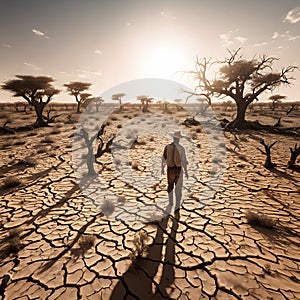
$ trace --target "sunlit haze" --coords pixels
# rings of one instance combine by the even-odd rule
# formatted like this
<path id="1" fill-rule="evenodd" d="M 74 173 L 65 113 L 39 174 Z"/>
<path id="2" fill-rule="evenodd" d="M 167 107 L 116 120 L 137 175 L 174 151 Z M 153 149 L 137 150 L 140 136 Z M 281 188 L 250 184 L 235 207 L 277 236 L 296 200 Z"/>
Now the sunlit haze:
<path id="1" fill-rule="evenodd" d="M 0 37 L 0 56 L 1 62 L 0 83 L 12 78 L 17 74 L 48 75 L 55 79 L 55 87 L 64 90 L 53 101 L 75 101 L 72 97 L 66 93 L 63 84 L 72 81 L 92 82 L 91 93 L 97 96 L 116 85 L 126 81 L 148 77 L 171 79 L 194 88 L 195 82 L 184 71 L 193 70 L 195 56 L 204 57 L 222 60 L 229 54 L 226 49 L 235 50 L 241 47 L 246 58 L 251 58 L 256 54 L 266 54 L 280 58 L 274 66 L 277 71 L 288 65 L 300 65 L 299 53 L 300 39 L 300 2 L 296 0 L 276 1 L 272 0 L 238 1 L 234 0 L 220 1 L 201 1 L 197 0 L 179 1 L 113 1 L 79 0 L 67 1 L 1 0 Z M 292 88 L 280 88 L 277 92 L 288 96 L 288 100 L 299 100 L 300 72 L 296 72 Z M 8 92 L 0 91 L 0 101 L 9 101 L 14 97 Z M 266 94 L 262 97 L 268 98 L 271 94 Z"/>

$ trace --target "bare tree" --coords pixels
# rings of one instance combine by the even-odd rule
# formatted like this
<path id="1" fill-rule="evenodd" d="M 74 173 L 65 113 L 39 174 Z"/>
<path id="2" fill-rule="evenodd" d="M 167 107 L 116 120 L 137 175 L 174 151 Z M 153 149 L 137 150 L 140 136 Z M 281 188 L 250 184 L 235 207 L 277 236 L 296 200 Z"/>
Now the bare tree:
<path id="1" fill-rule="evenodd" d="M 113 94 L 111 98 L 113 99 L 111 100 L 118 101 L 120 106 L 119 109 L 121 112 L 123 108 L 122 102 L 122 98 L 127 94 L 123 93 L 116 93 L 118 94 Z"/>
<path id="2" fill-rule="evenodd" d="M 67 89 L 70 95 L 75 96 L 75 99 L 77 103 L 77 113 L 80 113 L 80 108 L 83 103 L 87 100 L 87 98 L 91 96 L 91 94 L 84 92 L 89 89 L 92 84 L 93 83 L 75 81 L 77 82 L 71 82 L 67 84 L 64 84 L 64 85 Z"/>
<path id="3" fill-rule="evenodd" d="M 190 97 L 193 95 L 206 97 L 208 103 L 211 103 L 211 98 L 215 97 L 222 98 L 230 98 L 234 100 L 236 104 L 236 116 L 234 120 L 228 123 L 228 127 L 235 128 L 243 128 L 248 127 L 250 123 L 245 121 L 245 114 L 248 106 L 262 94 L 267 91 L 272 91 L 281 85 L 285 85 L 289 86 L 294 78 L 290 75 L 299 68 L 295 66 L 288 66 L 278 71 L 273 71 L 272 67 L 277 58 L 264 55 L 248 60 L 244 59 L 239 53 L 240 49 L 236 51 L 229 51 L 229 57 L 222 61 L 214 61 L 205 58 L 200 61 L 197 57 L 195 64 L 195 71 L 191 71 L 198 83 L 194 93 L 190 93 Z M 215 66 L 219 67 L 213 78 L 209 79 L 208 72 Z"/>
<path id="4" fill-rule="evenodd" d="M 206 111 L 210 105 L 212 103 L 208 103 L 207 98 L 203 97 L 200 97 L 196 99 L 200 104 L 200 109 L 199 113 L 202 115 L 205 115 Z"/>
<path id="5" fill-rule="evenodd" d="M 12 79 L 5 82 L 1 87 L 4 91 L 5 90 L 11 91 L 14 95 L 14 97 L 21 97 L 27 101 L 30 105 L 34 107 L 36 114 L 37 118 L 34 126 L 39 127 L 48 125 L 48 120 L 43 114 L 44 109 L 47 104 L 51 101 L 53 96 L 59 94 L 60 90 L 56 89 L 51 85 L 54 80 L 52 77 L 42 76 L 20 75 L 16 75 L 17 79 Z"/>
<path id="6" fill-rule="evenodd" d="M 286 115 L 288 115 L 293 111 L 298 109 L 298 108 L 297 104 L 292 104 L 290 108 L 286 111 Z"/>
<path id="7" fill-rule="evenodd" d="M 296 160 L 297 158 L 300 154 L 300 145 L 299 147 L 296 143 L 294 147 L 295 148 L 290 147 L 290 159 L 288 163 L 288 168 L 293 169 L 300 169 L 300 166 L 297 166 L 296 164 Z"/>
<path id="8" fill-rule="evenodd" d="M 92 136 L 90 137 L 87 130 L 83 127 L 82 127 L 80 131 L 80 132 L 77 133 L 77 135 L 83 138 L 87 147 L 88 151 L 87 155 L 86 160 L 88 171 L 88 176 L 93 176 L 97 174 L 94 167 L 95 157 L 94 153 L 93 152 L 93 144 L 98 135 L 98 132 Z"/>
<path id="9" fill-rule="evenodd" d="M 273 94 L 275 95 L 271 95 L 268 99 L 272 101 L 272 111 L 275 111 L 276 105 L 276 104 L 281 102 L 281 100 L 283 100 L 287 98 L 286 96 L 278 94 Z"/>
<path id="10" fill-rule="evenodd" d="M 269 169 L 274 167 L 277 165 L 273 163 L 272 164 L 271 157 L 271 148 L 278 142 L 276 141 L 271 144 L 272 145 L 267 145 L 264 140 L 261 140 L 260 143 L 261 144 L 264 146 L 265 151 L 264 151 L 259 148 L 257 148 L 261 153 L 266 155 L 266 157 L 265 161 L 264 166 Z"/>

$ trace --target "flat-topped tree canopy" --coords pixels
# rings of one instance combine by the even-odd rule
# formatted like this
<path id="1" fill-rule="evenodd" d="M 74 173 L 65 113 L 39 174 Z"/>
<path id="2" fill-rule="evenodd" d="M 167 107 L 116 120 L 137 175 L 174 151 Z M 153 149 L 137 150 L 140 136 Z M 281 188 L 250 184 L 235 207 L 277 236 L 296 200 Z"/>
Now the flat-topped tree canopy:
<path id="1" fill-rule="evenodd" d="M 149 111 L 148 108 L 148 104 L 151 103 L 154 98 L 143 95 L 140 95 L 135 98 L 140 101 L 141 101 L 142 106 L 142 110 L 143 112 L 147 112 Z"/>
<path id="2" fill-rule="evenodd" d="M 122 102 L 122 98 L 127 95 L 125 94 L 127 93 L 115 93 L 117 94 L 113 94 L 111 97 L 112 100 L 117 101 L 118 101 L 120 106 L 119 109 L 121 112 L 123 108 Z"/>
<path id="3" fill-rule="evenodd" d="M 78 95 L 82 92 L 88 89 L 89 89 L 92 84 L 93 83 L 86 82 L 75 81 L 65 84 L 64 85 L 69 93 L 69 94 L 73 96 Z"/>
<path id="4" fill-rule="evenodd" d="M 27 101 L 30 105 L 34 106 L 36 112 L 37 118 L 35 125 L 36 127 L 48 125 L 47 118 L 43 116 L 43 111 L 45 106 L 51 101 L 53 96 L 60 93 L 60 90 L 53 87 L 51 82 L 54 82 L 54 78 L 47 76 L 17 75 L 16 74 L 16 79 L 10 79 L 0 86 L 3 90 L 7 90 L 12 92 L 14 97 L 21 97 Z"/>
<path id="5" fill-rule="evenodd" d="M 81 104 L 87 99 L 87 94 L 89 95 L 88 97 L 92 95 L 91 94 L 84 92 L 89 89 L 92 84 L 93 83 L 77 81 L 73 81 L 71 82 L 63 85 L 67 88 L 67 92 L 72 96 L 75 96 L 75 99 L 77 103 L 77 113 L 79 113 Z"/>
<path id="6" fill-rule="evenodd" d="M 58 94 L 61 90 L 56 89 L 52 86 L 52 82 L 55 80 L 51 77 L 45 76 L 20 75 L 16 75 L 17 79 L 12 79 L 5 82 L 1 87 L 2 89 L 10 91 L 14 93 L 14 97 L 23 97 L 27 102 L 34 101 L 38 100 L 39 102 L 41 97 L 46 96 L 46 101 L 50 102 L 52 95 Z M 50 100 L 49 99 L 50 96 Z"/>
<path id="7" fill-rule="evenodd" d="M 122 98 L 127 94 L 124 93 L 116 93 L 118 94 L 113 94 L 111 97 L 112 100 L 116 100 L 120 102 L 121 103 Z"/>

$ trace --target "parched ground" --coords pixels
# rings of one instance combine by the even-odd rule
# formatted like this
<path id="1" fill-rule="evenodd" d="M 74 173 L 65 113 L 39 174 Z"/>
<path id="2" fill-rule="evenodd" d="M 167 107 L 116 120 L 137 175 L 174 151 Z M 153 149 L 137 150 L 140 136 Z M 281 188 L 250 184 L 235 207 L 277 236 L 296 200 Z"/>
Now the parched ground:
<path id="1" fill-rule="evenodd" d="M 254 131 L 239 133 L 225 133 L 223 141 L 215 137 L 215 145 L 219 145 L 220 157 L 226 156 L 226 161 L 212 158 L 207 137 L 210 133 L 200 126 L 185 127 L 194 142 L 193 155 L 200 159 L 190 167 L 190 175 L 197 181 L 178 212 L 151 223 L 131 223 L 113 219 L 109 215 L 114 208 L 106 204 L 101 208 L 84 196 L 79 187 L 72 166 L 72 147 L 78 115 L 65 110 L 51 127 L 0 135 L 1 155 L 0 178 L 0 298 L 5 299 L 217 299 L 300 299 L 300 258 L 299 254 L 300 236 L 300 173 L 286 168 L 290 156 L 289 147 L 294 147 L 299 138 Z M 124 202 L 145 201 L 153 202 L 166 193 L 166 181 L 164 177 L 151 189 L 138 188 L 123 182 L 116 170 L 109 153 L 104 153 L 95 164 L 106 182 L 106 187 Z M 137 176 L 149 171 L 149 160 L 153 154 L 160 154 L 168 138 L 156 134 L 149 136 L 145 135 L 138 138 L 128 157 L 133 171 Z M 299 126 L 299 109 L 287 115 L 283 109 L 273 112 L 266 108 L 252 111 L 250 118 L 274 125 L 280 115 L 284 126 Z M 103 138 L 105 142 L 129 120 L 143 115 L 137 107 L 129 107 L 123 112 L 117 112 L 110 116 Z M 1 111 L 0 126 L 8 119 L 21 126 L 32 121 L 33 115 L 7 110 Z M 261 138 L 268 144 L 278 141 L 271 150 L 273 162 L 278 166 L 270 170 L 263 167 L 265 157 L 257 148 L 263 149 L 260 143 Z M 171 114 L 162 114 L 181 122 L 189 115 L 184 111 L 171 106 Z M 231 116 L 234 111 L 217 109 L 216 114 L 221 118 Z M 216 174 L 222 179 L 220 186 L 215 186 L 209 179 Z M 203 200 L 202 192 L 207 188 L 213 191 L 212 198 Z M 216 165 L 225 167 L 224 175 L 219 174 Z M 163 113 L 159 106 L 150 108 L 152 112 Z"/>

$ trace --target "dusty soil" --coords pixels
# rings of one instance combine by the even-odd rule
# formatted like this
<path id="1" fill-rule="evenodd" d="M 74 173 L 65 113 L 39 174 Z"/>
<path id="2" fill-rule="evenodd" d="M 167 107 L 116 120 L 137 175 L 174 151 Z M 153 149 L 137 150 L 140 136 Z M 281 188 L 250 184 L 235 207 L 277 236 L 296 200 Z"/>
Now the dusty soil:
<path id="1" fill-rule="evenodd" d="M 300 172 L 286 168 L 290 155 L 289 148 L 300 142 L 298 137 L 270 134 L 262 131 L 224 132 L 224 142 L 215 137 L 215 151 L 221 151 L 226 160 L 213 162 L 208 140 L 209 133 L 200 126 L 184 127 L 192 138 L 194 155 L 200 159 L 190 167 L 190 176 L 196 181 L 189 195 L 184 201 L 179 211 L 157 221 L 145 224 L 125 222 L 111 218 L 108 207 L 102 209 L 83 195 L 76 180 L 72 166 L 72 147 L 78 116 L 71 110 L 59 109 L 60 115 L 50 127 L 0 135 L 1 155 L 0 178 L 0 298 L 5 299 L 221 299 L 300 299 L 300 258 L 299 254 L 300 236 Z M 153 189 L 143 189 L 124 183 L 116 171 L 110 153 L 104 153 L 96 162 L 97 169 L 106 181 L 106 187 L 124 202 L 153 201 L 166 194 L 166 180 L 163 176 Z M 170 138 L 154 134 L 139 137 L 128 158 L 136 175 L 149 172 L 149 159 L 153 153 L 160 154 Z M 257 119 L 266 124 L 274 124 L 281 115 L 284 127 L 300 126 L 300 108 L 286 115 L 288 107 L 282 106 L 273 111 L 268 107 L 254 107 L 247 117 L 253 120 Z M 143 114 L 137 105 L 111 115 L 103 138 L 105 142 L 122 127 L 124 123 Z M 8 127 L 24 126 L 34 122 L 34 113 L 15 112 L 11 107 L 6 107 L 0 114 L 0 127 L 9 119 Z M 265 157 L 257 148 L 262 148 L 261 138 L 268 143 L 277 142 L 271 150 L 273 162 L 278 165 L 273 169 L 266 169 L 263 165 Z M 160 105 L 150 106 L 151 113 L 159 113 L 181 122 L 190 114 L 171 105 L 169 114 L 164 114 Z M 209 177 L 219 172 L 210 168 L 215 165 L 225 166 L 224 174 L 220 175 L 221 184 L 215 187 Z M 232 108 L 216 107 L 215 112 L 220 119 L 224 117 L 231 118 L 234 113 Z M 214 192 L 209 199 L 203 199 L 202 191 L 208 187 Z"/>

